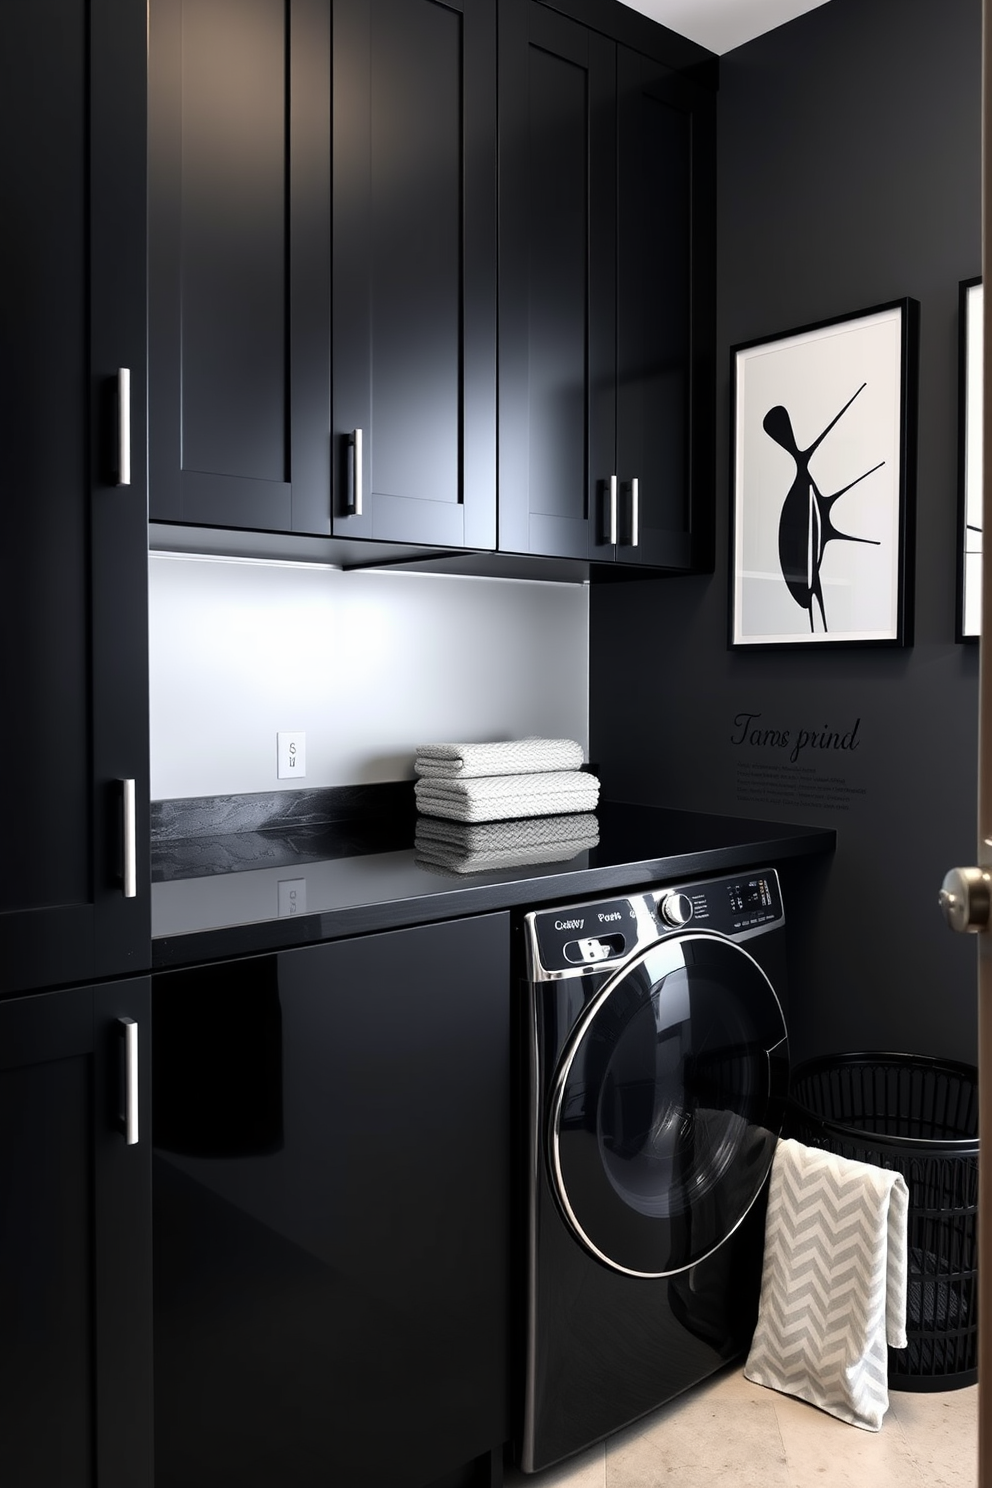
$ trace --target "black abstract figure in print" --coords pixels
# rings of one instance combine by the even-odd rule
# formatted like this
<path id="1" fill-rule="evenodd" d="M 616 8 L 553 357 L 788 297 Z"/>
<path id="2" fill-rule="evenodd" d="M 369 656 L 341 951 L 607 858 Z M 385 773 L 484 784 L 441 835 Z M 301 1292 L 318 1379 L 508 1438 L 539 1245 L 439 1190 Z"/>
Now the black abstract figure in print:
<path id="1" fill-rule="evenodd" d="M 811 633 L 814 629 L 814 600 L 818 606 L 824 633 L 828 630 L 825 614 L 820 572 L 827 543 L 834 539 L 880 545 L 876 540 L 851 536 L 840 531 L 832 524 L 831 511 L 835 502 L 855 485 L 882 466 L 884 460 L 832 495 L 824 495 L 818 488 L 809 471 L 810 459 L 865 386 L 864 382 L 822 432 L 806 450 L 799 449 L 787 409 L 780 405 L 771 408 L 762 421 L 767 434 L 796 461 L 796 474 L 782 507 L 779 525 L 779 559 L 784 580 L 795 602 L 808 613 Z"/>

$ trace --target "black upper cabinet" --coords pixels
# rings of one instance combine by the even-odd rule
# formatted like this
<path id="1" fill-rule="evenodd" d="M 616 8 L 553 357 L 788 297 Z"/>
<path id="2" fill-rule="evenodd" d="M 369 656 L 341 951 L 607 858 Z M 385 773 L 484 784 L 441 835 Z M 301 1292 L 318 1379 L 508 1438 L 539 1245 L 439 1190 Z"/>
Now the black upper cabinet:
<path id="1" fill-rule="evenodd" d="M 252 0 L 152 0 L 150 47 L 150 512 L 162 521 L 446 546 L 495 546 L 495 7 L 492 0 Z"/>
<path id="2" fill-rule="evenodd" d="M 150 0 L 150 513 L 163 522 L 330 536 L 373 563 L 383 543 L 438 550 L 462 549 L 682 570 L 706 565 L 713 489 L 714 88 L 690 72 L 704 52 L 606 0 L 583 0 L 576 18 L 529 0 L 483 0 L 168 0 Z"/>
<path id="3" fill-rule="evenodd" d="M 715 382 L 715 100 L 712 91 L 658 65 L 656 61 L 622 46 L 617 48 L 618 204 L 616 467 L 620 483 L 617 557 L 621 562 L 684 569 L 711 565 L 711 523 L 714 494 Z"/>
<path id="4" fill-rule="evenodd" d="M 7 144 L 0 167 L 6 229 L 0 235 L 0 274 L 4 287 L 4 367 L 0 430 L 5 466 L 4 536 L 0 548 L 0 688 L 6 724 L 0 735 L 0 769 L 7 785 L 0 887 L 0 993 L 80 981 L 145 969 L 150 960 L 147 812 L 148 788 L 145 425 L 145 6 L 132 0 L 11 0 L 0 7 L 0 126 Z M 130 372 L 130 421 L 117 428 L 118 369 Z M 120 484 L 121 435 L 130 435 L 130 484 Z M 135 817 L 125 820 L 123 781 L 134 781 Z M 125 844 L 136 893 L 124 895 Z"/>
<path id="5" fill-rule="evenodd" d="M 152 1399 L 151 1174 L 148 1019 L 151 990 L 147 978 L 124 981 L 0 1000 L 0 1191 L 3 1195 L 3 1222 L 0 1226 L 0 1481 L 14 1488 L 152 1488 Z M 133 1096 L 131 1142 L 118 1125 L 128 1078 Z M 129 1063 L 121 1056 L 124 1027 L 134 1039 Z"/>
<path id="6" fill-rule="evenodd" d="M 613 74 L 616 45 L 602 36 L 533 4 L 510 4 L 500 16 L 500 139 L 499 546 L 503 550 L 583 559 L 614 556 L 603 526 L 603 492 L 596 485 L 613 473 L 615 438 L 615 225 L 616 165 Z"/>
<path id="7" fill-rule="evenodd" d="M 495 208 L 495 6 L 492 0 L 335 0 L 333 11 L 333 442 L 335 535 L 491 550 L 495 545 Z"/>
<path id="8" fill-rule="evenodd" d="M 500 70 L 500 139 L 499 546 L 501 550 L 684 570 L 709 562 L 714 402 L 714 96 L 712 87 L 547 6 L 529 1 L 501 11 Z"/>
<path id="9" fill-rule="evenodd" d="M 321 0 L 151 0 L 149 45 L 149 508 L 153 520 L 317 534 L 330 533 L 329 388 L 329 13 Z"/>

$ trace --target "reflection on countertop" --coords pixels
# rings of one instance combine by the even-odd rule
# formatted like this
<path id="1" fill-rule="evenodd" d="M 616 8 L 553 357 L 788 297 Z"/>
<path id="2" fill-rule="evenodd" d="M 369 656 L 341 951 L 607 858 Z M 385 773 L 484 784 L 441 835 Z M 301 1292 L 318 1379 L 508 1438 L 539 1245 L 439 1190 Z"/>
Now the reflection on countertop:
<path id="1" fill-rule="evenodd" d="M 152 917 L 155 965 L 177 965 L 500 909 L 539 904 L 742 868 L 774 865 L 788 858 L 831 851 L 836 839 L 832 829 L 710 815 L 606 801 L 596 811 L 598 842 L 580 842 L 574 855 L 455 874 L 415 853 L 416 818 L 411 781 L 361 789 L 363 814 L 353 814 L 356 802 L 329 791 L 323 801 L 265 797 L 221 798 L 213 810 L 208 803 L 185 803 L 165 814 L 153 804 Z M 174 835 L 183 822 L 195 824 L 193 836 Z"/>

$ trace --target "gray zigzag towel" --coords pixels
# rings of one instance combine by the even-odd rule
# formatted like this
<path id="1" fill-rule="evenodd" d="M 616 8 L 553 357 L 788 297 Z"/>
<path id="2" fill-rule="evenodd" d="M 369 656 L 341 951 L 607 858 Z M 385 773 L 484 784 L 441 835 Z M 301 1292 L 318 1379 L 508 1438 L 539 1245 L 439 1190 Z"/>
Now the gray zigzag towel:
<path id="1" fill-rule="evenodd" d="M 497 775 L 578 770 L 584 761 L 581 744 L 571 740 L 528 737 L 520 740 L 479 743 L 443 743 L 418 746 L 414 766 L 416 776 L 429 779 L 463 779 Z"/>
<path id="2" fill-rule="evenodd" d="M 887 1346 L 906 1347 L 908 1188 L 902 1175 L 787 1140 L 779 1141 L 773 1162 L 765 1236 L 765 1250 L 758 1321 L 744 1373 L 749 1380 L 800 1398 L 860 1428 L 877 1432 L 888 1407 Z"/>

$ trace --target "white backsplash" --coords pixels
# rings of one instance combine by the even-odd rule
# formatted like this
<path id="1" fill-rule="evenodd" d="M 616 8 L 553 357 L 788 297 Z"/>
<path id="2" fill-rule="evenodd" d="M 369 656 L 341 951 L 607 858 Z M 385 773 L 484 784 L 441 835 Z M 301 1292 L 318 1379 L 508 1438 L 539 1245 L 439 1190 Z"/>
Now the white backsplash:
<path id="1" fill-rule="evenodd" d="M 411 779 L 414 750 L 419 742 L 505 739 L 536 735 L 578 739 L 588 754 L 588 586 L 375 570 L 342 572 L 328 567 L 154 552 L 149 556 L 151 795 L 154 800 Z M 306 782 L 276 780 L 276 736 L 278 731 L 306 731 Z"/>

